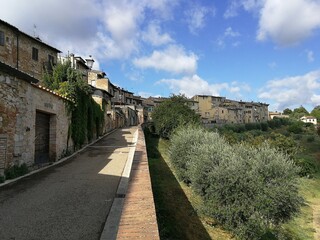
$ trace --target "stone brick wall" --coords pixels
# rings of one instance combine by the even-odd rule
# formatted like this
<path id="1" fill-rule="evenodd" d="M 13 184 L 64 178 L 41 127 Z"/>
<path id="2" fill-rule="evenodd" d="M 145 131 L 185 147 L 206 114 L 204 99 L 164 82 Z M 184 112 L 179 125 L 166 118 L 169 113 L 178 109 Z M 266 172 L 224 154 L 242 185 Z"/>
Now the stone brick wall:
<path id="1" fill-rule="evenodd" d="M 22 71 L 29 74 L 37 79 L 41 80 L 44 72 L 44 65 L 48 64 L 49 60 L 49 55 L 54 56 L 54 63 L 58 62 L 57 61 L 57 55 L 59 50 L 53 48 L 37 39 L 30 36 L 20 31 L 16 28 L 10 25 L 0 21 L 0 31 L 3 31 L 5 36 L 5 42 L 4 46 L 0 46 L 0 61 L 4 62 L 4 63 Z M 38 61 L 32 59 L 32 48 L 34 47 L 38 49 Z"/>
<path id="2" fill-rule="evenodd" d="M 0 150 L 0 175 L 3 169 L 15 163 L 26 163 L 31 166 L 34 162 L 35 142 L 35 124 L 36 112 L 39 111 L 50 114 L 50 161 L 56 161 L 67 147 L 68 128 L 70 120 L 65 107 L 64 99 L 50 92 L 23 80 L 0 71 L 0 139 L 1 143 L 7 143 Z"/>

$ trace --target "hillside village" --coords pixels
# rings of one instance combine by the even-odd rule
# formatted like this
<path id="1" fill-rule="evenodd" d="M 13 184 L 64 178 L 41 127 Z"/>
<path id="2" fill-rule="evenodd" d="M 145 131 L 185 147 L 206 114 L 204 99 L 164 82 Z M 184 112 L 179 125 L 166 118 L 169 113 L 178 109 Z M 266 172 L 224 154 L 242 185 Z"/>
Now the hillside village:
<path id="1" fill-rule="evenodd" d="M 135 95 L 131 92 L 112 83 L 105 72 L 92 69 L 95 60 L 90 57 L 86 59 L 72 54 L 65 55 L 58 49 L 43 42 L 40 38 L 31 36 L 21 31 L 16 27 L 0 19 L 0 96 L 1 100 L 0 107 L 0 147 L 0 174 L 4 173 L 4 169 L 15 164 L 39 165 L 57 161 L 67 152 L 72 151 L 73 145 L 68 136 L 68 130 L 70 123 L 70 118 L 65 108 L 65 103 L 71 100 L 43 86 L 43 77 L 46 72 L 52 72 L 55 65 L 70 62 L 72 68 L 81 73 L 84 81 L 90 85 L 92 92 L 91 96 L 101 107 L 105 105 L 103 134 L 116 128 L 141 124 L 152 120 L 151 113 L 156 106 L 167 98 L 161 97 L 153 97 L 145 98 Z M 268 104 L 262 103 L 236 101 L 217 96 L 197 95 L 190 99 L 190 107 L 200 115 L 204 124 L 246 123 L 255 122 L 263 122 L 268 120 Z"/>
<path id="2" fill-rule="evenodd" d="M 158 104 L 167 99 L 166 97 L 154 97 L 144 98 L 112 83 L 105 72 L 93 69 L 94 59 L 90 56 L 86 59 L 71 53 L 66 55 L 56 48 L 45 43 L 38 37 L 31 36 L 21 31 L 16 27 L 0 19 L 0 95 L 1 99 L 0 108 L 0 175 L 3 175 L 4 169 L 15 164 L 40 165 L 56 161 L 66 154 L 73 151 L 74 147 L 72 141 L 68 135 L 68 130 L 70 126 L 70 118 L 64 105 L 71 100 L 44 86 L 43 78 L 45 73 L 53 71 L 55 65 L 70 62 L 72 68 L 81 74 L 84 80 L 91 89 L 91 96 L 94 101 L 104 108 L 104 120 L 102 132 L 93 134 L 97 139 L 100 135 L 124 126 L 132 126 L 152 121 L 151 113 Z M 232 100 L 225 97 L 205 95 L 196 95 L 189 99 L 189 105 L 201 118 L 202 123 L 208 126 L 238 123 L 255 123 L 264 122 L 275 117 L 289 117 L 281 113 L 268 111 L 268 103 L 250 102 Z M 305 122 L 310 122 L 317 125 L 317 119 L 310 116 L 304 116 L 301 120 Z"/>

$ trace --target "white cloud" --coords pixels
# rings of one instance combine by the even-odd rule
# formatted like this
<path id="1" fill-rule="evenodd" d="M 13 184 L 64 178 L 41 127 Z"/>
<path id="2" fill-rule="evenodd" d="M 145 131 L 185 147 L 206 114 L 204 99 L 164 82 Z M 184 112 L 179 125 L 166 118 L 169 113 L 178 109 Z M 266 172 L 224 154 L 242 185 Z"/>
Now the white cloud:
<path id="1" fill-rule="evenodd" d="M 138 92 L 138 96 L 140 96 L 144 98 L 154 97 L 159 98 L 163 96 L 159 95 L 153 94 L 149 92 Z"/>
<path id="2" fill-rule="evenodd" d="M 224 14 L 224 18 L 226 18 L 226 19 L 238 16 L 238 11 L 242 8 L 243 8 L 247 11 L 255 11 L 259 10 L 259 9 L 265 0 L 233 0 L 229 5 Z"/>
<path id="3" fill-rule="evenodd" d="M 307 58 L 308 62 L 311 62 L 309 63 L 314 62 L 314 60 L 315 60 L 313 51 L 309 50 L 306 50 Z"/>
<path id="4" fill-rule="evenodd" d="M 163 83 L 169 86 L 170 89 L 175 93 L 179 93 L 184 94 L 188 97 L 191 97 L 198 94 L 199 95 L 212 95 L 219 96 L 219 92 L 223 89 L 229 88 L 227 83 L 215 84 L 210 84 L 206 81 L 202 79 L 197 75 L 195 73 L 195 75 L 184 77 L 180 79 L 163 79 L 158 82 L 159 83 Z"/>
<path id="5" fill-rule="evenodd" d="M 224 14 L 225 19 L 238 16 L 239 10 L 243 9 L 254 14 L 254 15 L 259 17 L 259 25 L 257 33 L 257 38 L 260 42 L 269 38 L 281 46 L 289 46 L 297 44 L 306 38 L 312 35 L 313 31 L 320 28 L 320 0 L 292 0 L 288 1 L 274 0 L 232 0 Z"/>
<path id="6" fill-rule="evenodd" d="M 226 47 L 227 44 L 230 40 L 227 39 L 237 38 L 241 36 L 242 35 L 238 32 L 233 30 L 232 27 L 227 27 L 229 28 L 226 28 L 223 34 L 224 35 L 219 36 L 215 42 L 218 47 L 222 49 Z M 240 45 L 240 41 L 236 41 L 231 44 L 234 47 L 238 47 Z"/>
<path id="7" fill-rule="evenodd" d="M 233 31 L 231 27 L 229 27 L 225 30 L 224 35 L 224 36 L 229 37 L 239 37 L 240 35 L 240 33 L 235 31 Z"/>
<path id="8" fill-rule="evenodd" d="M 270 0 L 265 0 L 264 6 L 261 10 L 261 14 L 259 24 L 259 28 L 257 36 L 257 40 L 265 40 L 269 37 L 278 44 L 284 46 L 290 46 L 298 43 L 312 34 L 313 30 L 320 27 L 320 2 L 313 0 L 292 0 L 288 1 Z"/>
<path id="9" fill-rule="evenodd" d="M 240 4 L 238 1 L 232 1 L 228 7 L 224 14 L 224 18 L 229 18 L 236 17 L 238 15 L 238 11 L 241 5 Z"/>
<path id="10" fill-rule="evenodd" d="M 96 60 L 115 59 L 127 59 L 135 53 L 140 52 L 141 42 L 141 27 L 146 18 L 146 12 L 151 11 L 153 15 L 160 19 L 170 19 L 173 9 L 177 4 L 177 0 L 143 0 L 139 1 L 127 0 L 110 0 L 106 1 L 96 0 L 70 0 L 66 1 L 48 0 L 44 1 L 40 0 L 32 0 L 32 2 L 17 0 L 10 0 L 4 6 L 0 8 L 0 15 L 2 19 L 17 27 L 28 34 L 33 35 L 33 25 L 37 25 L 37 33 L 43 41 L 61 50 L 65 53 L 72 52 L 78 55 L 88 56 L 90 53 Z"/>
<path id="11" fill-rule="evenodd" d="M 193 6 L 190 8 L 185 12 L 186 18 L 186 20 L 188 24 L 189 31 L 194 34 L 196 34 L 198 30 L 204 28 L 205 24 L 205 20 L 207 16 L 207 15 L 211 13 L 213 17 L 215 14 L 215 9 L 202 6 L 196 6 L 198 5 L 194 6 Z"/>
<path id="12" fill-rule="evenodd" d="M 270 69 L 275 69 L 277 66 L 277 64 L 274 60 L 272 63 L 271 61 L 268 65 Z"/>
<path id="13" fill-rule="evenodd" d="M 281 110 L 290 107 L 302 105 L 311 105 L 313 106 L 320 105 L 320 70 L 314 71 L 301 76 L 285 77 L 287 78 L 271 80 L 267 82 L 266 86 L 260 90 L 258 97 L 262 99 L 268 99 L 275 102 L 276 110 Z"/>
<path id="14" fill-rule="evenodd" d="M 217 83 L 211 84 L 204 80 L 196 74 L 190 76 L 186 76 L 180 79 L 163 79 L 157 82 L 159 83 L 168 85 L 170 89 L 175 93 L 179 93 L 184 94 L 188 97 L 191 97 L 195 95 L 207 95 L 220 96 L 221 92 L 223 91 L 231 93 L 232 96 L 239 98 L 242 96 L 241 92 L 246 91 L 250 91 L 250 87 L 246 84 L 242 84 L 234 81 L 231 84 L 227 83 Z"/>
<path id="15" fill-rule="evenodd" d="M 154 46 L 158 46 L 174 42 L 174 41 L 170 36 L 168 33 L 165 33 L 161 34 L 161 29 L 158 23 L 153 22 L 149 24 L 148 27 L 147 31 L 142 34 L 142 39 L 147 42 L 153 45 Z"/>
<path id="16" fill-rule="evenodd" d="M 196 73 L 198 56 L 193 53 L 194 52 L 186 53 L 185 51 L 181 46 L 173 45 L 169 45 L 166 49 L 162 51 L 156 50 L 149 56 L 140 58 L 137 58 L 133 60 L 134 65 L 141 68 L 152 68 L 157 70 L 161 70 L 173 73 L 182 73 L 191 74 Z"/>

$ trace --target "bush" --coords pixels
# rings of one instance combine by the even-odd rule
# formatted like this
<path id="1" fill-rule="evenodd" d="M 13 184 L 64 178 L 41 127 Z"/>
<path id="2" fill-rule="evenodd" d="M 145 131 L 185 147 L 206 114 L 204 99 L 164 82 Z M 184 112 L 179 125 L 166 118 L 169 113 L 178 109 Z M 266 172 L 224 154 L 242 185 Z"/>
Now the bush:
<path id="1" fill-rule="evenodd" d="M 246 123 L 245 126 L 245 128 L 247 131 L 254 130 L 258 129 L 259 131 L 261 128 L 261 127 L 260 123 Z"/>
<path id="2" fill-rule="evenodd" d="M 295 162 L 298 167 L 300 167 L 299 176 L 304 177 L 312 177 L 315 172 L 317 171 L 316 168 L 315 164 L 311 162 L 306 159 L 302 158 L 297 158 L 299 159 L 295 159 Z"/>
<path id="3" fill-rule="evenodd" d="M 263 122 L 259 124 L 261 125 L 261 130 L 264 131 L 268 131 L 269 126 L 267 122 Z"/>
<path id="4" fill-rule="evenodd" d="M 17 165 L 13 165 L 13 166 L 6 169 L 5 170 L 5 179 L 13 179 L 24 175 L 28 173 L 29 171 L 27 165 L 24 163 L 19 166 Z"/>
<path id="5" fill-rule="evenodd" d="M 207 190 L 207 199 L 205 203 L 207 213 L 221 222 L 225 227 L 233 232 L 241 239 L 257 239 L 265 233 L 273 226 L 278 226 L 282 223 L 288 221 L 299 209 L 302 202 L 299 196 L 296 181 L 297 174 L 299 170 L 285 155 L 266 145 L 256 149 L 242 145 L 238 145 L 231 154 L 215 167 L 215 170 L 210 172 L 209 181 L 209 187 Z"/>
<path id="6" fill-rule="evenodd" d="M 304 126 L 303 122 L 297 121 L 293 123 L 288 127 L 288 131 L 293 133 L 298 134 L 303 132 L 303 124 Z"/>
<path id="7" fill-rule="evenodd" d="M 314 142 L 315 140 L 315 136 L 311 135 L 307 137 L 307 142 Z"/>
<path id="8" fill-rule="evenodd" d="M 199 151 L 198 149 L 204 145 L 208 139 L 206 138 L 209 136 L 208 132 L 203 128 L 199 126 L 190 125 L 186 127 L 181 127 L 177 128 L 173 135 L 171 139 L 171 144 L 169 150 L 170 158 L 173 164 L 176 169 L 178 178 L 182 181 L 187 182 L 185 183 L 190 183 L 190 179 L 187 173 L 187 163 L 193 160 L 197 157 L 199 157 Z"/>
<path id="9" fill-rule="evenodd" d="M 272 227 L 278 226 L 287 221 L 298 211 L 302 201 L 298 194 L 296 180 L 299 169 L 289 158 L 287 154 L 281 152 L 265 143 L 256 149 L 243 144 L 229 145 L 219 134 L 207 131 L 198 127 L 180 127 L 172 136 L 170 150 L 170 156 L 173 164 L 177 170 L 179 178 L 189 183 L 194 190 L 203 197 L 205 213 L 221 222 L 224 226 L 235 234 L 241 239 L 258 239 Z"/>
<path id="10" fill-rule="evenodd" d="M 269 140 L 268 138 L 268 143 L 274 148 L 279 150 L 284 153 L 290 156 L 290 158 L 294 158 L 297 153 L 301 151 L 301 147 L 296 143 L 292 137 L 288 137 L 279 133 L 271 133 Z M 297 136 L 299 135 L 294 135 Z"/>

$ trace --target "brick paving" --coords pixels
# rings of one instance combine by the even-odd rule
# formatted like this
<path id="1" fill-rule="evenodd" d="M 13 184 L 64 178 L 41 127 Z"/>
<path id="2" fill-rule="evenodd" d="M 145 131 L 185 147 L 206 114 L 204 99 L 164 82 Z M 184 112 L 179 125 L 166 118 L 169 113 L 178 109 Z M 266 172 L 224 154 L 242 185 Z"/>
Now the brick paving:
<path id="1" fill-rule="evenodd" d="M 130 180 L 120 221 L 118 230 L 117 239 L 139 239 L 143 238 L 146 239 L 160 239 L 159 235 L 152 189 L 145 142 L 144 134 L 141 128 L 139 128 L 138 138 L 131 171 Z"/>

